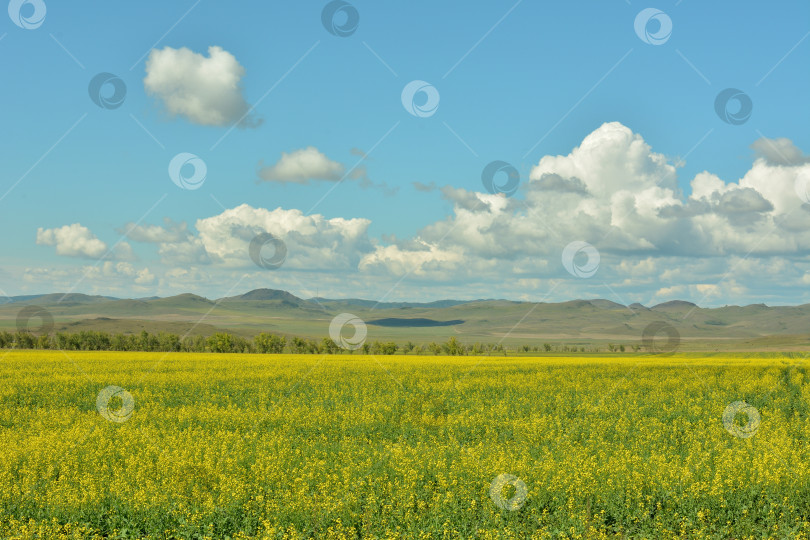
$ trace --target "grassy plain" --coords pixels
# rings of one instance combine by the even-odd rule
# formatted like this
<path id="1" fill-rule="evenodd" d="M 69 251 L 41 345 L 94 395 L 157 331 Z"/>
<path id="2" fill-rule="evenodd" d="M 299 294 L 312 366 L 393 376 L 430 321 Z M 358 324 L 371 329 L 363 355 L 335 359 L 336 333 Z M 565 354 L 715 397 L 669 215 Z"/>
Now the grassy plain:
<path id="1" fill-rule="evenodd" d="M 810 388 L 803 358 L 730 356 L 476 357 L 240 355 L 118 352 L 0 351 L 0 537 L 23 538 L 224 538 L 806 538 L 810 530 Z"/>

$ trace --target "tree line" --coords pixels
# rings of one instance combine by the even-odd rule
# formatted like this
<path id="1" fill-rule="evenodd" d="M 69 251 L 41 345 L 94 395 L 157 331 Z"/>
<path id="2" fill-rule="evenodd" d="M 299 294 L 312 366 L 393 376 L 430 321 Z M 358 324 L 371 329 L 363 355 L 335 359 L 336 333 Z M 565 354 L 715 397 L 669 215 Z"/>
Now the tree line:
<path id="1" fill-rule="evenodd" d="M 269 333 L 260 333 L 251 339 L 225 332 L 218 332 L 211 335 L 180 336 L 172 333 L 162 332 L 155 334 L 143 330 L 138 334 L 126 334 L 85 330 L 74 333 L 61 332 L 37 335 L 28 331 L 0 331 L 0 349 L 41 349 L 99 351 L 184 352 L 247 353 L 272 354 L 290 353 L 297 354 L 361 354 L 383 355 L 404 354 L 459 355 L 506 354 L 510 352 L 599 352 L 599 348 L 589 348 L 574 346 L 545 344 L 541 347 L 525 345 L 510 349 L 501 344 L 476 343 L 472 344 L 463 344 L 453 337 L 442 343 L 433 342 L 425 344 L 367 341 L 355 351 L 342 349 L 331 339 L 327 337 L 317 340 L 299 337 L 290 337 Z M 624 352 L 625 348 L 610 344 L 608 350 L 612 352 Z M 634 352 L 639 348 L 633 346 Z"/>

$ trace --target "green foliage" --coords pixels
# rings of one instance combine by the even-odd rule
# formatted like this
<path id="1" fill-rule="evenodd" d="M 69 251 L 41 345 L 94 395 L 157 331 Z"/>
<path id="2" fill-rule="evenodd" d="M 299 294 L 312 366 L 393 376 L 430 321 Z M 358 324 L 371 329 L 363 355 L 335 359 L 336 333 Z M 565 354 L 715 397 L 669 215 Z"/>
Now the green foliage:
<path id="1" fill-rule="evenodd" d="M 257 352 L 264 354 L 270 353 L 271 354 L 279 354 L 283 352 L 286 345 L 286 339 L 285 337 L 263 332 L 254 337 L 254 342 Z"/>
<path id="2" fill-rule="evenodd" d="M 466 347 L 457 340 L 455 336 L 452 336 L 442 347 L 446 354 L 453 356 L 462 355 L 466 354 Z"/>
<path id="3" fill-rule="evenodd" d="M 0 331 L 0 349 L 46 349 L 86 351 L 106 350 L 113 351 L 246 353 L 275 354 L 291 353 L 298 354 L 350 354 L 354 352 L 340 348 L 334 341 L 326 337 L 319 341 L 302 337 L 289 338 L 267 332 L 259 333 L 251 339 L 227 332 L 217 332 L 211 335 L 180 336 L 167 332 L 153 334 L 144 330 L 137 334 L 110 333 L 103 331 L 82 330 L 74 333 L 61 332 L 39 335 L 29 332 L 16 332 Z M 524 344 L 508 349 L 500 343 L 482 343 L 464 344 L 455 336 L 451 336 L 446 342 L 419 344 L 409 341 L 403 345 L 393 342 L 365 341 L 360 349 L 363 354 L 384 355 L 404 354 L 457 356 L 517 353 L 523 355 L 541 351 L 571 353 L 599 352 L 599 348 L 589 348 L 587 352 L 584 346 L 544 343 L 541 347 Z M 608 343 L 609 352 L 624 352 L 628 349 L 638 353 L 641 346 L 634 344 L 628 345 Z"/>
<path id="4" fill-rule="evenodd" d="M 324 337 L 321 342 L 320 347 L 318 351 L 324 354 L 335 354 L 340 352 L 343 350 L 330 338 Z"/>

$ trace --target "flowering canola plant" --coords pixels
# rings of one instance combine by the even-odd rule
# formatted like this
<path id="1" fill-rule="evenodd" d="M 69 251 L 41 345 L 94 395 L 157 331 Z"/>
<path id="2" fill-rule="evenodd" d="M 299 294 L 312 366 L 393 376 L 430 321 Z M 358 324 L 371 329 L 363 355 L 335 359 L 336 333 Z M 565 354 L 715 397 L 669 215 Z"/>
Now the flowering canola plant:
<path id="1" fill-rule="evenodd" d="M 810 532 L 810 388 L 803 358 L 738 356 L 472 357 L 265 355 L 52 351 L 0 351 L 0 537 L 10 538 L 658 538 L 806 538 Z"/>

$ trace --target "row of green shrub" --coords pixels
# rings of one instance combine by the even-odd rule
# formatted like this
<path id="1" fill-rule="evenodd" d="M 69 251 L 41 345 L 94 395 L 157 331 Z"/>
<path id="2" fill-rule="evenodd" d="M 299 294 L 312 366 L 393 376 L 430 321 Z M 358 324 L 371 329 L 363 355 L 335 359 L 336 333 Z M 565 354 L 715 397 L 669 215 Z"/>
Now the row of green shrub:
<path id="1" fill-rule="evenodd" d="M 0 348 L 29 349 L 137 351 L 158 352 L 206 352 L 263 353 L 333 354 L 355 352 L 342 349 L 330 338 L 324 337 L 321 341 L 298 337 L 287 338 L 281 335 L 262 332 L 251 339 L 225 332 L 218 332 L 209 336 L 198 335 L 182 337 L 176 334 L 163 332 L 156 334 L 143 331 L 138 334 L 111 333 L 100 331 L 82 331 L 75 333 L 61 333 L 36 335 L 30 332 L 20 331 L 12 333 L 3 330 L 0 334 Z M 444 344 L 433 343 L 420 346 L 410 342 L 401 346 L 393 342 L 374 341 L 363 343 L 356 353 L 390 355 L 398 353 L 467 354 L 468 348 L 461 344 L 454 337 Z M 475 345 L 476 352 L 503 351 L 503 347 Z"/>
<path id="2" fill-rule="evenodd" d="M 86 331 L 38 335 L 24 331 L 10 332 L 0 331 L 0 348 L 29 349 L 137 351 L 170 352 L 207 352 L 324 354 L 357 353 L 380 355 L 405 354 L 458 355 L 505 354 L 509 350 L 501 344 L 488 344 L 484 343 L 464 344 L 452 337 L 445 342 L 424 344 L 367 341 L 356 351 L 341 349 L 332 339 L 325 337 L 319 341 L 300 337 L 288 337 L 269 333 L 260 333 L 251 339 L 225 332 L 220 332 L 207 336 L 198 335 L 182 337 L 176 334 L 163 332 L 154 335 L 144 330 L 138 334 L 111 333 L 100 331 Z M 543 344 L 543 347 L 523 345 L 510 350 L 518 353 L 547 352 L 586 352 L 586 347 Z M 624 352 L 625 347 L 609 344 L 609 352 Z M 598 347 L 587 352 L 598 352 Z M 633 350 L 637 351 L 638 347 L 634 345 Z"/>

